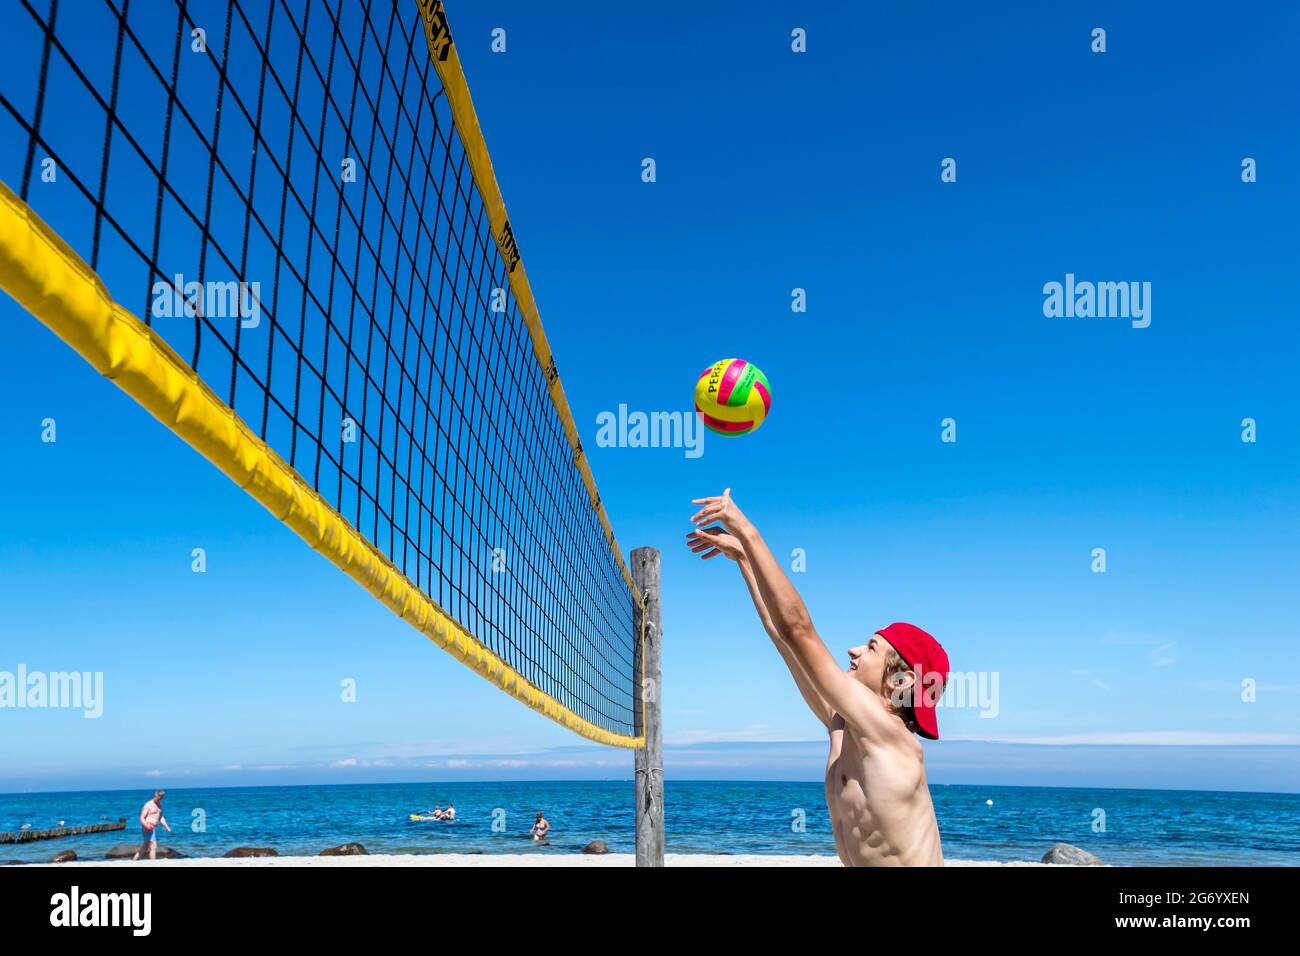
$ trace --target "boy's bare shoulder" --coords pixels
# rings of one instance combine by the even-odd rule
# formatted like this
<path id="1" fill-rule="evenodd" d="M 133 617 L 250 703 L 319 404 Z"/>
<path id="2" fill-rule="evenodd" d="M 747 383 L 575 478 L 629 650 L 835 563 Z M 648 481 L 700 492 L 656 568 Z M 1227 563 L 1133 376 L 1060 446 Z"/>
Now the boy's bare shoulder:
<path id="1" fill-rule="evenodd" d="M 881 720 L 871 719 L 872 727 L 857 727 L 838 712 L 833 711 L 827 728 L 832 731 L 843 729 L 875 748 L 893 749 L 920 757 L 922 753 L 921 743 L 915 732 L 900 718 L 886 709 L 877 696 L 863 688 L 863 694 L 871 706 L 879 707 Z"/>
<path id="2" fill-rule="evenodd" d="M 860 741 L 863 749 L 879 752 L 888 751 L 920 761 L 923 757 L 923 749 L 919 737 L 898 718 L 883 724 L 884 733 L 880 732 L 881 728 L 874 728 L 869 732 L 853 726 L 838 712 L 832 711 L 827 726 L 828 732 L 833 735 L 836 731 L 843 731 Z"/>

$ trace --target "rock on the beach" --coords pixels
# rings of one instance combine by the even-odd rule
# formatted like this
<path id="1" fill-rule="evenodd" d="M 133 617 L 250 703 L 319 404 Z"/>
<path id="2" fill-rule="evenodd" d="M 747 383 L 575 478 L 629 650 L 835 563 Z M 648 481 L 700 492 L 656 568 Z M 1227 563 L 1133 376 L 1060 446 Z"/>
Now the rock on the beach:
<path id="1" fill-rule="evenodd" d="M 359 843 L 351 842 L 335 847 L 325 849 L 320 852 L 319 856 L 338 856 L 369 855 L 364 846 Z"/>
<path id="2" fill-rule="evenodd" d="M 1057 843 L 1042 857 L 1041 862 L 1047 864 L 1072 865 L 1104 865 L 1100 859 L 1087 851 L 1072 845 L 1063 843 Z"/>
<path id="3" fill-rule="evenodd" d="M 51 859 L 50 863 L 59 863 L 72 862 L 77 860 L 77 855 L 75 851 L 69 850 L 58 853 Z"/>
<path id="4" fill-rule="evenodd" d="M 608 854 L 609 850 L 606 844 L 603 840 L 594 840 L 582 849 L 582 853 L 587 854 Z"/>
<path id="5" fill-rule="evenodd" d="M 111 849 L 105 854 L 105 859 L 131 859 L 140 848 L 140 844 L 118 844 Z M 181 859 L 184 855 L 171 848 L 159 845 L 156 851 L 156 859 Z M 142 860 L 148 860 L 148 854 L 147 849 L 141 856 Z"/>
<path id="6" fill-rule="evenodd" d="M 223 856 L 229 858 L 275 857 L 279 855 L 275 849 L 271 848 L 237 847 L 225 853 Z"/>

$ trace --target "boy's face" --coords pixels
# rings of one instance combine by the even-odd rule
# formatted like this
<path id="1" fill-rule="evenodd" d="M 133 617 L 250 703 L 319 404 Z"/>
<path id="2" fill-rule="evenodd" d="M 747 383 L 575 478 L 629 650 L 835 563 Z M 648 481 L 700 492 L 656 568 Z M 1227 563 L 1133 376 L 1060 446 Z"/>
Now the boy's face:
<path id="1" fill-rule="evenodd" d="M 872 690 L 878 692 L 882 689 L 885 660 L 894 647 L 879 634 L 873 634 L 866 643 L 848 650 L 849 660 L 848 672 L 852 678 Z"/>

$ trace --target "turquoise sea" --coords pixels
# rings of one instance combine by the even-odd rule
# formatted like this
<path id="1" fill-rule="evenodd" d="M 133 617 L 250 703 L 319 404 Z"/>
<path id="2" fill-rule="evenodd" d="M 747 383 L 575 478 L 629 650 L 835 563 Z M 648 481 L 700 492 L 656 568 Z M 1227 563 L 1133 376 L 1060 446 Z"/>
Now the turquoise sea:
<path id="1" fill-rule="evenodd" d="M 170 788 L 163 808 L 174 833 L 160 835 L 160 843 L 189 856 L 219 856 L 236 846 L 267 846 L 284 855 L 314 855 L 326 847 L 356 840 L 373 853 L 575 853 L 593 839 L 604 839 L 614 853 L 633 849 L 632 781 L 574 782 L 446 783 L 195 789 Z M 1056 841 L 1076 844 L 1117 865 L 1300 865 L 1300 794 L 960 786 L 932 786 L 946 858 L 976 860 L 1037 860 Z M 666 845 L 676 853 L 835 854 L 820 782 L 700 782 L 668 780 L 666 787 Z M 101 857 L 112 845 L 139 841 L 138 813 L 151 790 L 0 795 L 0 832 L 99 822 L 127 817 L 127 831 L 0 846 L 0 860 L 41 861 L 70 848 L 83 858 Z M 460 818 L 453 824 L 408 821 L 409 814 L 453 801 Z M 526 834 L 537 810 L 542 810 L 553 825 L 549 847 L 535 847 Z"/>

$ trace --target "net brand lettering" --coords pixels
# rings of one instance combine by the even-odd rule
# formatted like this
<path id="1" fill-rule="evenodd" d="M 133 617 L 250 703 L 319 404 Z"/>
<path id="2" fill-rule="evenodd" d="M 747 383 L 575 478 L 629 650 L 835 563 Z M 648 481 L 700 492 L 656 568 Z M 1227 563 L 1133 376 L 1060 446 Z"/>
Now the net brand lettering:
<path id="1" fill-rule="evenodd" d="M 426 39 L 432 56 L 441 62 L 446 60 L 451 50 L 451 37 L 442 0 L 418 0 L 425 28 Z"/>

